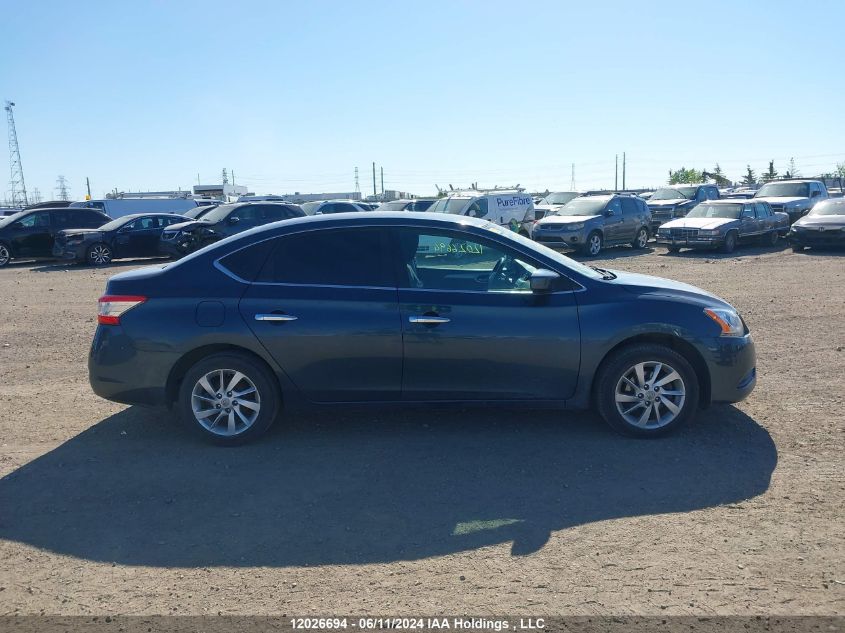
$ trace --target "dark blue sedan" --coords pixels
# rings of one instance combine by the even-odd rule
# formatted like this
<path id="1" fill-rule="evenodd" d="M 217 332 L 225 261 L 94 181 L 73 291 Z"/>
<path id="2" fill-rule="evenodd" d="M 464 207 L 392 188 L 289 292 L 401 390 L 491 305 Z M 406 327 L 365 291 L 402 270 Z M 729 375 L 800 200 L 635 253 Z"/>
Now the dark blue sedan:
<path id="1" fill-rule="evenodd" d="M 486 221 L 427 213 L 373 213 L 307 217 L 270 224 L 235 235 L 170 265 L 144 268 L 111 277 L 99 305 L 98 325 L 89 357 L 90 382 L 97 395 L 122 403 L 173 406 L 188 425 L 216 443 L 236 444 L 262 435 L 284 408 L 306 405 L 486 403 L 576 409 L 594 407 L 614 429 L 633 436 L 657 436 L 678 427 L 711 402 L 738 402 L 750 393 L 756 382 L 754 343 L 745 324 L 732 305 L 696 287 L 659 278 L 584 266 L 554 251 Z"/>

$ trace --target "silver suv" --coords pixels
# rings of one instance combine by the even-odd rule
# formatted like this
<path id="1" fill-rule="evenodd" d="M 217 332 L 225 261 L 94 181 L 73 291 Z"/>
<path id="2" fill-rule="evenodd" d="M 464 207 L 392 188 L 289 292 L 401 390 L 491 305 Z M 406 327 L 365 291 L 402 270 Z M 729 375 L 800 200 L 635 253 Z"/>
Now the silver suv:
<path id="1" fill-rule="evenodd" d="M 630 195 L 609 194 L 584 196 L 574 199 L 559 209 L 552 215 L 547 215 L 535 224 L 532 236 L 534 240 L 553 247 L 569 247 L 591 256 L 597 256 L 605 246 L 629 244 L 636 248 L 645 248 L 649 239 L 652 220 L 651 212 L 643 199 Z"/>

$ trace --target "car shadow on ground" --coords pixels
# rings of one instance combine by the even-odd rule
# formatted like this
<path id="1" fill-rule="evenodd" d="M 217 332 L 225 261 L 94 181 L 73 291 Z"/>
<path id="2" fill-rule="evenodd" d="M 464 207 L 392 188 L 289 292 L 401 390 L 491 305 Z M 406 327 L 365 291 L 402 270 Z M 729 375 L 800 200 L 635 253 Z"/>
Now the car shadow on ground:
<path id="1" fill-rule="evenodd" d="M 758 256 L 779 253 L 790 250 L 790 247 L 782 240 L 775 246 L 752 243 L 744 243 L 737 246 L 735 251 L 731 253 L 724 253 L 717 249 L 684 249 L 679 252 L 675 253 L 670 252 L 666 247 L 656 249 L 656 255 L 671 258 L 708 259 L 714 260 L 719 259 L 733 259 Z"/>
<path id="2" fill-rule="evenodd" d="M 734 407 L 713 407 L 682 432 L 657 441 L 619 437 L 590 415 L 579 414 L 562 421 L 562 413 L 495 410 L 311 413 L 281 424 L 259 442 L 233 449 L 209 446 L 158 411 L 132 408 L 112 416 L 0 480 L 0 538 L 90 560 L 149 566 L 302 566 L 375 563 L 422 559 L 512 541 L 512 555 L 525 555 L 542 549 L 553 531 L 602 520 L 651 514 L 683 512 L 741 501 L 766 492 L 777 461 L 777 451 L 767 431 Z"/>
<path id="3" fill-rule="evenodd" d="M 571 250 L 559 250 L 560 253 L 575 260 L 588 264 L 592 261 L 601 260 L 612 260 L 638 256 L 655 253 L 656 249 L 654 244 L 649 244 L 646 248 L 639 249 L 624 245 L 604 249 L 595 257 Z"/>

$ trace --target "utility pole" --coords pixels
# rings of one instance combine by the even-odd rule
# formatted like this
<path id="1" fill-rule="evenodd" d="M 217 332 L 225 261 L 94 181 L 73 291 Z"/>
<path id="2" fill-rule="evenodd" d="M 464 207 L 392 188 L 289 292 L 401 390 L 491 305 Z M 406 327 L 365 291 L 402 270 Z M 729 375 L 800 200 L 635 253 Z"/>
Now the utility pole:
<path id="1" fill-rule="evenodd" d="M 87 197 L 86 199 L 89 200 L 91 199 L 91 194 L 90 181 L 88 177 L 86 177 Z"/>
<path id="2" fill-rule="evenodd" d="M 15 106 L 15 103 L 7 100 L 5 103 L 5 110 L 7 114 L 8 134 L 8 138 L 10 157 L 10 170 L 11 174 L 10 178 L 11 200 L 12 206 L 25 206 L 29 204 L 25 185 L 16 130 L 12 108 Z"/>
<path id="3" fill-rule="evenodd" d="M 614 186 L 614 190 L 618 190 L 618 154 L 616 154 L 615 161 L 615 175 Z"/>
<path id="4" fill-rule="evenodd" d="M 359 172 L 359 170 L 357 166 L 354 169 L 355 191 L 355 192 L 360 194 Z"/>
<path id="5" fill-rule="evenodd" d="M 63 175 L 59 175 L 57 179 L 56 187 L 58 200 L 67 201 L 69 200 L 69 194 L 66 180 Z"/>
<path id="6" fill-rule="evenodd" d="M 375 197 L 377 196 L 376 179 L 376 169 L 375 162 L 372 163 L 373 181 L 373 196 Z"/>
<path id="7" fill-rule="evenodd" d="M 235 185 L 235 174 L 234 170 L 231 170 L 231 174 L 232 186 L 233 188 Z"/>
<path id="8" fill-rule="evenodd" d="M 623 163 L 622 178 L 623 190 L 626 190 L 626 154 L 627 153 L 623 152 Z"/>
<path id="9" fill-rule="evenodd" d="M 199 186 L 201 184 L 200 179 L 200 175 L 201 174 L 197 173 L 197 185 Z"/>
<path id="10" fill-rule="evenodd" d="M 381 186 L 381 190 L 382 200 L 384 197 L 384 176 L 383 165 L 380 169 Z"/>
<path id="11" fill-rule="evenodd" d="M 571 165 L 571 174 L 570 191 L 575 191 L 575 167 L 573 162 Z"/>

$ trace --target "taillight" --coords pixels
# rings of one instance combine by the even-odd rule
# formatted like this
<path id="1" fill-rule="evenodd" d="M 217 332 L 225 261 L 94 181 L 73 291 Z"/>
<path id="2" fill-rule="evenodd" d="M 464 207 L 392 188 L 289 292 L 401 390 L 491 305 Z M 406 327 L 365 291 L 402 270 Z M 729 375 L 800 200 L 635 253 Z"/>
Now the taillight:
<path id="1" fill-rule="evenodd" d="M 98 301 L 98 323 L 106 325 L 118 325 L 120 322 L 120 316 L 132 308 L 146 301 L 147 297 L 139 296 L 109 295 L 103 295 Z"/>

